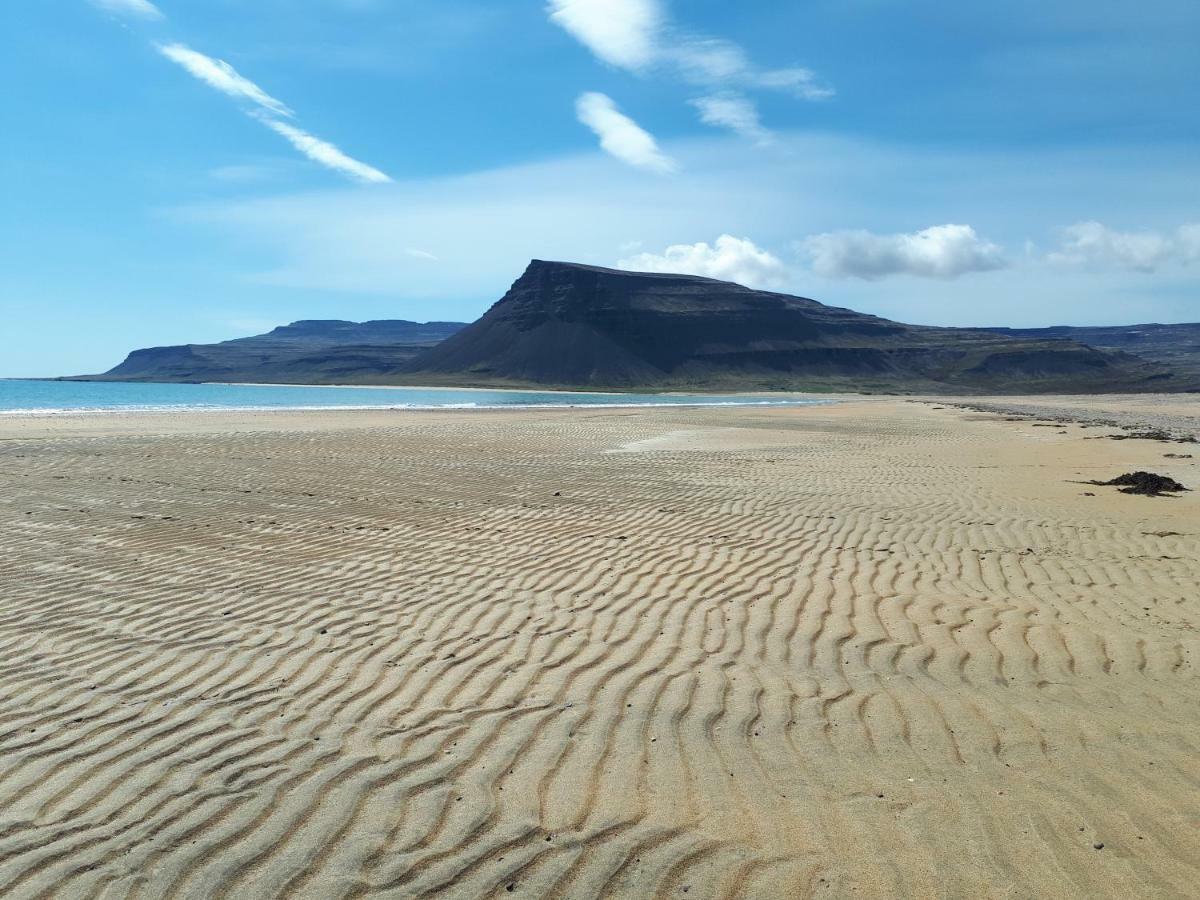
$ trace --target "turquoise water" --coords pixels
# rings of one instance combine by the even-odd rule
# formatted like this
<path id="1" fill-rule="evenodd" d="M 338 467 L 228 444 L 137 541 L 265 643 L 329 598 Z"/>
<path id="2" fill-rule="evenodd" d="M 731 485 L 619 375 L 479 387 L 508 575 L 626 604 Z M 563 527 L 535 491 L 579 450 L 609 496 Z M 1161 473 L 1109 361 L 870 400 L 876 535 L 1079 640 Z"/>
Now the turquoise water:
<path id="1" fill-rule="evenodd" d="M 805 405 L 826 402 L 796 395 L 707 395 L 617 394 L 410 388 L 382 388 L 74 382 L 27 380 L 0 380 L 0 415 L 51 415 L 81 412 L 296 409 L 322 408 L 405 409 L 594 406 L 691 405 Z"/>

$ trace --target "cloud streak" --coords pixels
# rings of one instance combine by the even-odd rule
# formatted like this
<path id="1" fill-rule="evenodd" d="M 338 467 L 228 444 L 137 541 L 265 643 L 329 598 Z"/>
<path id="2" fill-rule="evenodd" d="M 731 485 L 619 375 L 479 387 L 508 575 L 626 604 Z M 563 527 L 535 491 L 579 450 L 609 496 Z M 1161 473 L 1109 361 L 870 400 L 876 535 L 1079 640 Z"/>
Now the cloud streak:
<path id="1" fill-rule="evenodd" d="M 787 285 L 789 274 L 783 262 L 769 252 L 758 247 L 748 239 L 721 234 L 712 246 L 705 242 L 671 245 L 662 254 L 644 253 L 619 260 L 616 267 L 630 271 L 687 274 L 697 275 L 763 289 L 780 288 Z"/>
<path id="2" fill-rule="evenodd" d="M 989 271 L 1005 267 L 1006 263 L 998 246 L 981 238 L 970 225 L 947 224 L 935 226 L 913 233 L 879 235 L 863 230 L 838 231 L 810 236 L 800 242 L 801 252 L 808 257 L 813 272 L 827 278 L 875 280 L 894 275 L 907 275 L 926 278 L 953 279 L 968 273 Z"/>
<path id="3" fill-rule="evenodd" d="M 334 145 L 318 138 L 292 125 L 282 121 L 259 115 L 259 120 L 269 128 L 285 138 L 299 151 L 310 159 L 325 167 L 342 174 L 362 183 L 389 183 L 392 179 L 380 170 L 352 158 L 347 155 Z"/>
<path id="4" fill-rule="evenodd" d="M 286 139 L 292 146 L 306 157 L 324 167 L 361 183 L 387 183 L 392 179 L 378 169 L 351 157 L 334 145 L 282 120 L 283 117 L 293 118 L 294 114 L 288 106 L 270 95 L 258 85 L 236 71 L 234 67 L 222 60 L 208 56 L 179 43 L 157 46 L 163 56 L 177 64 L 194 77 L 216 90 L 234 99 L 251 105 L 250 114 L 268 128 Z"/>
<path id="5" fill-rule="evenodd" d="M 676 171 L 678 164 L 660 150 L 654 137 L 618 109 L 612 99 L 603 93 L 591 92 L 580 95 L 576 102 L 576 110 L 579 121 L 591 129 L 600 139 L 601 147 L 612 156 L 634 167 L 661 174 L 666 174 Z"/>
<path id="6" fill-rule="evenodd" d="M 147 0 L 89 0 L 93 5 L 102 10 L 118 15 L 131 17 L 149 21 L 160 21 L 165 19 L 164 14 L 152 3 Z"/>
<path id="7" fill-rule="evenodd" d="M 291 117 L 293 111 L 283 103 L 271 96 L 255 83 L 241 75 L 227 62 L 198 52 L 180 43 L 158 45 L 157 49 L 166 58 L 177 64 L 194 77 L 220 92 L 239 101 L 247 101 L 277 115 Z"/>

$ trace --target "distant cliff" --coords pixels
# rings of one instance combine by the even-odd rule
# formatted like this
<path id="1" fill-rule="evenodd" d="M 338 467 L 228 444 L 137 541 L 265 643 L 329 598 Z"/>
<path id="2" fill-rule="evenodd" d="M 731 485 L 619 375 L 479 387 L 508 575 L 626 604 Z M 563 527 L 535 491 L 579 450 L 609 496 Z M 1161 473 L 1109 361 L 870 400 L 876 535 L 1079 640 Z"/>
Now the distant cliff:
<path id="1" fill-rule="evenodd" d="M 1200 323 L 1182 324 L 1144 324 L 1125 326 L 1057 326 L 1042 328 L 989 328 L 995 333 L 1016 337 L 1044 339 L 1067 339 L 1096 347 L 1124 351 L 1171 368 L 1179 375 L 1200 383 Z"/>
<path id="2" fill-rule="evenodd" d="M 122 363 L 104 374 L 84 377 L 89 380 L 179 382 L 248 382 L 308 384 L 385 383 L 395 380 L 415 356 L 465 327 L 463 323 L 445 322 L 420 323 L 401 320 L 384 320 L 359 323 L 336 320 L 304 320 L 276 328 L 267 334 L 210 344 L 195 344 L 134 350 Z"/>
<path id="3" fill-rule="evenodd" d="M 832 389 L 836 390 L 1010 392 L 1176 390 L 1183 384 L 1168 368 L 1123 352 L 1098 349 L 1075 341 L 1000 334 L 991 331 L 912 326 L 800 298 L 694 276 L 629 272 L 575 264 L 534 260 L 509 291 L 481 319 L 414 359 L 409 368 L 411 381 L 437 384 L 529 384 L 562 387 L 684 389 Z"/>

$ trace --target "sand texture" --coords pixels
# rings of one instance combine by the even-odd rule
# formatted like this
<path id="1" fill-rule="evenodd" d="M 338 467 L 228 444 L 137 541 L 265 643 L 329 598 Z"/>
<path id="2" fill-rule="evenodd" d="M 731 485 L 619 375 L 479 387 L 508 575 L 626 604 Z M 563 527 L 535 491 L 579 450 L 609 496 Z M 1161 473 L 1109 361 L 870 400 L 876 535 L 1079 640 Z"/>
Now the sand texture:
<path id="1" fill-rule="evenodd" d="M 1200 462 L 1186 445 L 1097 439 L 1098 431 L 893 399 L 802 409 L 666 409 L 246 414 L 0 421 L 0 896 L 7 898 L 539 897 L 554 898 L 1197 897 L 1200 877 L 1200 492 L 1146 498 L 1081 483 L 1148 468 L 1200 489 Z M 1195 415 L 1179 397 L 1171 414 Z"/>

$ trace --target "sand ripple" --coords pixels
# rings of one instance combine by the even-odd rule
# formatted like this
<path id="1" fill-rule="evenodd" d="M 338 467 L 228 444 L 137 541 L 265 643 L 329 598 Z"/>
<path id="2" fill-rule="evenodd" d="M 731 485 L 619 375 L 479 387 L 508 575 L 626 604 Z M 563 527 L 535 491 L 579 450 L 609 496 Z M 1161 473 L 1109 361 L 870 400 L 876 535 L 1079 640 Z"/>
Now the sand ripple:
<path id="1" fill-rule="evenodd" d="M 958 412 L 878 402 L 825 409 L 329 415 L 236 433 L 37 435 L 36 424 L 10 425 L 0 446 L 0 652 L 0 895 L 7 897 L 703 897 L 1191 897 L 1200 883 L 1199 506 L 1194 494 L 1174 500 L 1113 496 L 1071 482 L 1161 454 L 1160 448 L 1065 436 Z M 1189 462 L 1170 471 L 1200 488 Z"/>

